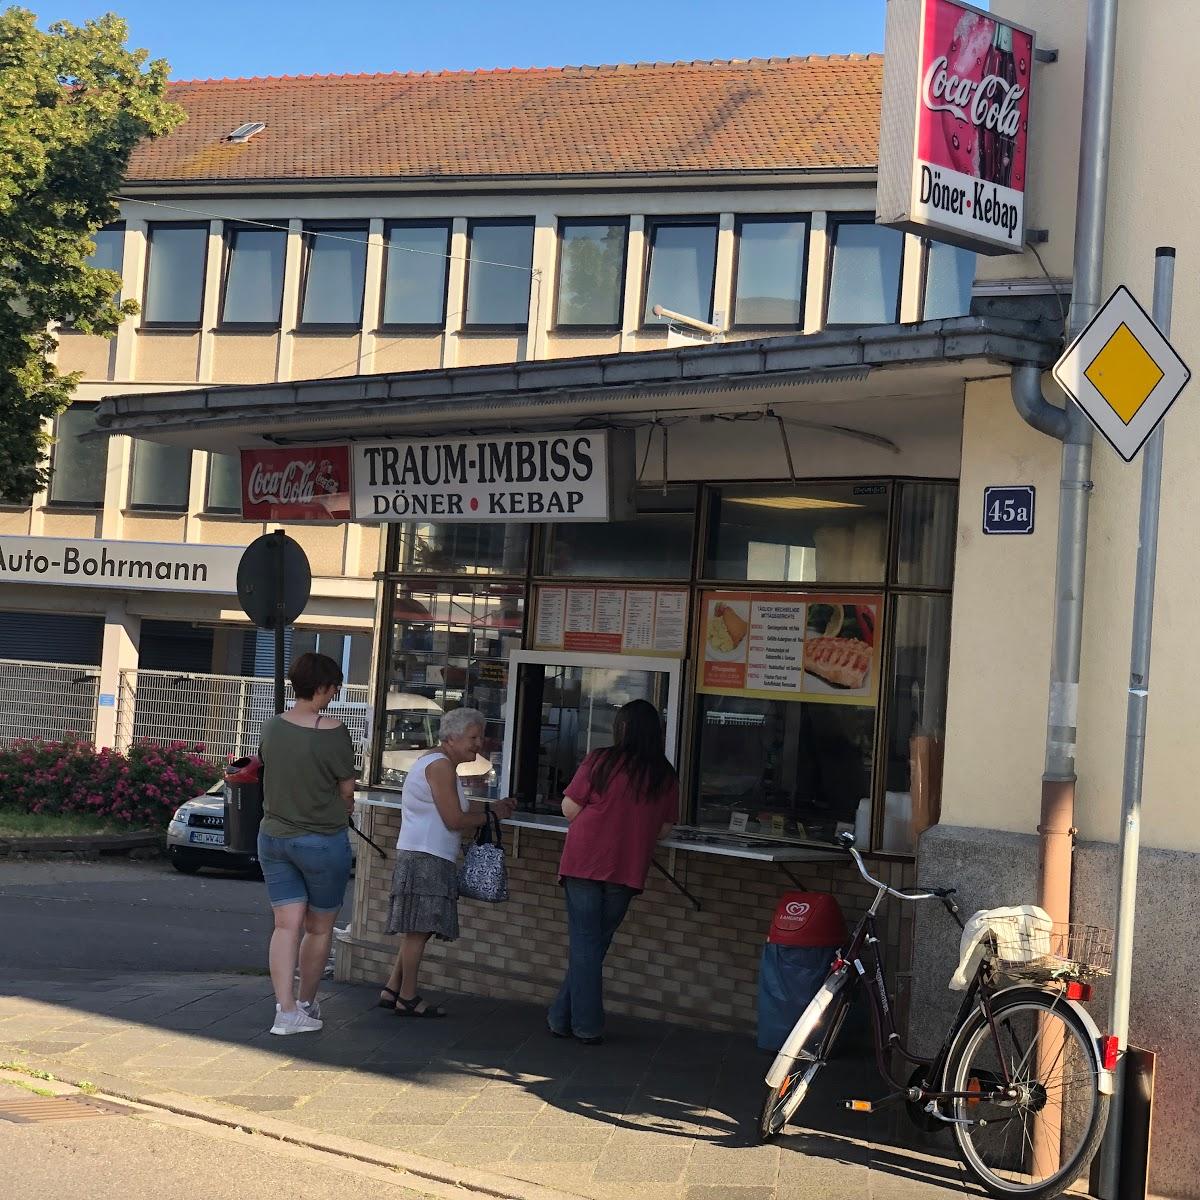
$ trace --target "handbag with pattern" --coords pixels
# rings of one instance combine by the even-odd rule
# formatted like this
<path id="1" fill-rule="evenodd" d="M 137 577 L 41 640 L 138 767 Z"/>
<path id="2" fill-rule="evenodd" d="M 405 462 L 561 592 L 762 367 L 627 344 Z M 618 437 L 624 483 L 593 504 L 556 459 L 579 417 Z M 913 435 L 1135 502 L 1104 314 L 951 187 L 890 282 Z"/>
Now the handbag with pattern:
<path id="1" fill-rule="evenodd" d="M 461 897 L 493 903 L 506 901 L 509 897 L 506 865 L 499 820 L 490 806 L 486 813 L 487 820 L 480 828 L 473 843 L 467 848 L 459 873 L 459 893 Z"/>

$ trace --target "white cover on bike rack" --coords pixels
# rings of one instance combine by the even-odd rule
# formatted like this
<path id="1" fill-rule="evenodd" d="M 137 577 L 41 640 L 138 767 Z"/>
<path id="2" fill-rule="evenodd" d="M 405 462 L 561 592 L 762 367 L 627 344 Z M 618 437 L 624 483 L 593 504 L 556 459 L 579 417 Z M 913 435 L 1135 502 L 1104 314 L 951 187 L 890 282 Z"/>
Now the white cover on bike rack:
<path id="1" fill-rule="evenodd" d="M 1053 921 L 1045 910 L 1034 904 L 977 911 L 966 922 L 961 938 L 959 964 L 949 983 L 950 990 L 963 991 L 967 989 L 989 947 L 988 938 L 996 934 L 1008 945 L 1019 941 L 1022 956 L 1028 954 L 1028 961 L 1035 961 L 1049 954 Z M 1013 939 L 1014 930 L 1019 930 L 1020 938 Z"/>

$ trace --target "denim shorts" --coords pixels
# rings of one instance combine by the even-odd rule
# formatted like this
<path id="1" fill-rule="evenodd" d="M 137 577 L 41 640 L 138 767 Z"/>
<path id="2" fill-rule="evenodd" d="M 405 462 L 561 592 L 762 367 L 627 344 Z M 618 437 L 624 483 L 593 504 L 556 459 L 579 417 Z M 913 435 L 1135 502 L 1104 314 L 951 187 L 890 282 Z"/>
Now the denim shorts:
<path id="1" fill-rule="evenodd" d="M 332 834 L 311 833 L 288 837 L 271 836 L 260 829 L 258 840 L 258 856 L 272 908 L 294 903 L 306 903 L 311 911 L 322 913 L 336 913 L 342 905 L 351 870 L 352 858 L 347 830 Z"/>

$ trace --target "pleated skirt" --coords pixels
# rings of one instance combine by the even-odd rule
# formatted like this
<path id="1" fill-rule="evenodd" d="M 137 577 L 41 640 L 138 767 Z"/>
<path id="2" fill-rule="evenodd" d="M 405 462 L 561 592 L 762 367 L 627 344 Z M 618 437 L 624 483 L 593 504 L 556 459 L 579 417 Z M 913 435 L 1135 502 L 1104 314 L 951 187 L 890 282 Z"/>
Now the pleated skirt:
<path id="1" fill-rule="evenodd" d="M 398 850 L 391 887 L 387 926 L 389 934 L 429 933 L 442 940 L 453 941 L 459 937 L 458 904 L 458 867 L 455 863 L 432 854 L 416 851 Z"/>

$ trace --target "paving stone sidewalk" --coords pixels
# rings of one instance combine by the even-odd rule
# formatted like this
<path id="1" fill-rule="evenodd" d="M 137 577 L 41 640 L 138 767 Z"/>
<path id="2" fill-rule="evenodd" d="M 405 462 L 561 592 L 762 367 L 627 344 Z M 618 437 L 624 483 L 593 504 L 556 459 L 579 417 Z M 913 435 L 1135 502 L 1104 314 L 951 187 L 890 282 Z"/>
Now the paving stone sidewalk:
<path id="1" fill-rule="evenodd" d="M 898 1112 L 858 1118 L 838 1106 L 847 1095 L 878 1096 L 884 1090 L 861 1059 L 850 1057 L 829 1068 L 801 1114 L 807 1125 L 766 1146 L 753 1139 L 766 1059 L 746 1037 L 615 1018 L 604 1046 L 590 1047 L 548 1036 L 540 1007 L 463 995 L 442 997 L 452 1015 L 441 1021 L 406 1020 L 374 1006 L 378 994 L 366 988 L 330 983 L 321 995 L 325 1027 L 319 1034 L 278 1038 L 267 1033 L 274 1005 L 265 978 L 225 975 L 115 975 L 10 971 L 0 985 L 0 1060 L 37 1064 L 75 1080 L 92 1073 L 115 1077 L 142 1094 L 172 1091 L 318 1131 L 506 1176 L 596 1200 L 931 1200 L 970 1193 L 945 1141 L 922 1139 Z"/>

